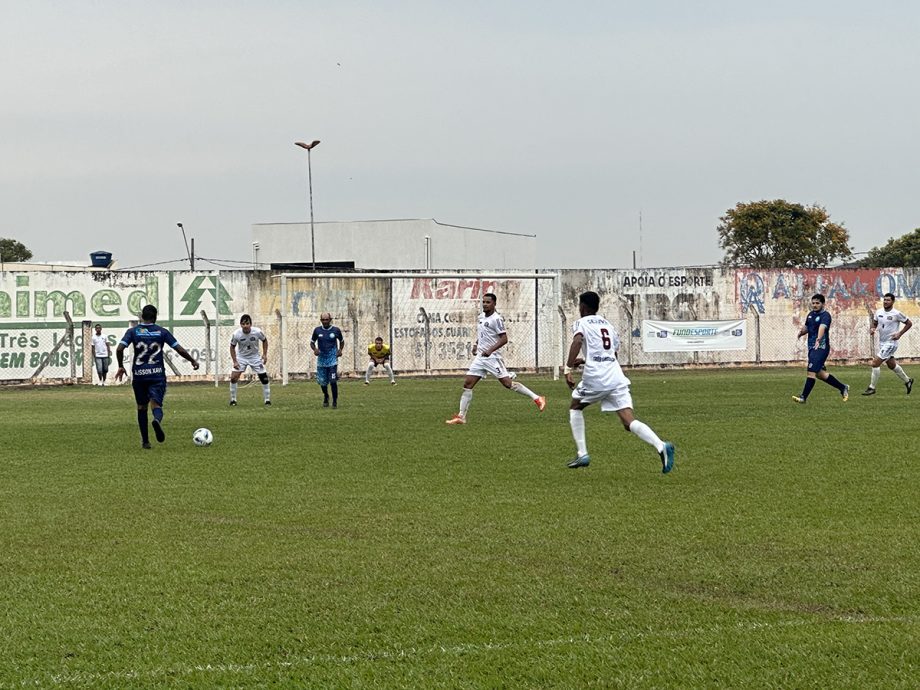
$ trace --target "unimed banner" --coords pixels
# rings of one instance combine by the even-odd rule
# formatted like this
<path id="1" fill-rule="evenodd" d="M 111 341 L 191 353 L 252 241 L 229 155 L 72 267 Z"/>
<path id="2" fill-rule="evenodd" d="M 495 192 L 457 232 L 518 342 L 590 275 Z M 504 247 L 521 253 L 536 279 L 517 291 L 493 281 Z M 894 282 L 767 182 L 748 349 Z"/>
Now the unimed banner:
<path id="1" fill-rule="evenodd" d="M 747 349 L 747 325 L 745 320 L 725 321 L 663 321 L 643 320 L 642 325 L 644 352 L 680 352 L 703 351 L 742 350 Z"/>

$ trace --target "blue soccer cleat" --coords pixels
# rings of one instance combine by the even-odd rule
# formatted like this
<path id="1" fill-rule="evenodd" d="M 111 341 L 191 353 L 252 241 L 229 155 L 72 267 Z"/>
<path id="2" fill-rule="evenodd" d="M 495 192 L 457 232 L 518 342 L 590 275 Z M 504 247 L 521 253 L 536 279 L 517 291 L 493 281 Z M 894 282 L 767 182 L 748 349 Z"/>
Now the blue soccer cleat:
<path id="1" fill-rule="evenodd" d="M 675 448 L 673 444 L 669 442 L 665 442 L 663 451 L 659 453 L 662 464 L 662 473 L 665 474 L 669 473 L 674 467 L 674 460 Z"/>
<path id="2" fill-rule="evenodd" d="M 586 455 L 578 457 L 568 463 L 567 462 L 567 467 L 572 469 L 576 468 L 585 467 L 589 466 L 590 462 L 590 456 L 586 454 Z"/>
<path id="3" fill-rule="evenodd" d="M 155 418 L 152 421 L 152 426 L 155 434 L 156 440 L 160 443 L 164 443 L 166 436 L 161 424 L 160 421 Z"/>

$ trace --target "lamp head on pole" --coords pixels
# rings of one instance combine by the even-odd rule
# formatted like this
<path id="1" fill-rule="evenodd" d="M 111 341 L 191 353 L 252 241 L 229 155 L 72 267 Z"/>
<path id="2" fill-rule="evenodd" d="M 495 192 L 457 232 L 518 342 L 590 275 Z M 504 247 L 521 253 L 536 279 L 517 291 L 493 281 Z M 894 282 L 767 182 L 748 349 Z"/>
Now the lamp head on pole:
<path id="1" fill-rule="evenodd" d="M 303 142 L 294 142 L 295 146 L 297 146 L 309 151 L 316 146 L 320 144 L 320 140 L 315 140 L 308 144 Z"/>

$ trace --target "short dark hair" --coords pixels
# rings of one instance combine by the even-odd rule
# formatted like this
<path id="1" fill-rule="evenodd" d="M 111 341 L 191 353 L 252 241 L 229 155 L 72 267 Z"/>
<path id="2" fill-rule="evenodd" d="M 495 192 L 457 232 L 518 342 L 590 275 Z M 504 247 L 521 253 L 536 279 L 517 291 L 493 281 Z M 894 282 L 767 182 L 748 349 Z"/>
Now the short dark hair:
<path id="1" fill-rule="evenodd" d="M 890 297 L 892 300 L 893 302 L 895 299 L 895 295 L 889 292 L 883 295 L 883 298 L 888 297 Z"/>
<path id="2" fill-rule="evenodd" d="M 596 292 L 591 291 L 583 292 L 579 297 L 579 303 L 585 305 L 595 314 L 599 308 L 600 298 Z"/>
<path id="3" fill-rule="evenodd" d="M 379 341 L 383 342 L 383 338 L 379 336 L 375 338 L 375 342 L 378 341 Z"/>
<path id="4" fill-rule="evenodd" d="M 156 307 L 148 304 L 149 305 L 144 306 L 141 312 L 141 318 L 145 321 L 153 322 L 156 320 L 158 312 Z"/>
<path id="5" fill-rule="evenodd" d="M 497 298 L 495 294 L 490 292 L 483 294 L 483 298 L 488 297 L 490 297 L 494 303 L 497 303 Z"/>
<path id="6" fill-rule="evenodd" d="M 818 300 L 820 303 L 825 304 L 826 300 L 824 295 L 819 293 L 815 293 L 811 298 L 811 300 Z"/>
<path id="7" fill-rule="evenodd" d="M 243 314 L 240 318 L 240 323 L 241 325 L 248 322 L 250 324 L 252 324 L 252 319 L 250 315 L 248 314 Z"/>

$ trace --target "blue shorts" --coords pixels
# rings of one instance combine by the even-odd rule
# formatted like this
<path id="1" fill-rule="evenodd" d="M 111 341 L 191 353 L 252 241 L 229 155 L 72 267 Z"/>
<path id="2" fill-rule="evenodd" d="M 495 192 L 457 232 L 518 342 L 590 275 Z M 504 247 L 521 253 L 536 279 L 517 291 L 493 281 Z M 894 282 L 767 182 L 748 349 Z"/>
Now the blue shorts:
<path id="1" fill-rule="evenodd" d="M 826 368 L 825 363 L 829 355 L 829 351 L 826 347 L 822 349 L 811 349 L 808 353 L 808 366 L 807 370 L 812 373 L 816 373 Z"/>
<path id="2" fill-rule="evenodd" d="M 153 401 L 162 407 L 167 385 L 166 380 L 144 380 L 132 379 L 132 386 L 137 405 L 142 406 L 147 405 L 149 401 Z"/>
<path id="3" fill-rule="evenodd" d="M 331 382 L 337 381 L 337 365 L 331 366 L 317 366 L 316 379 L 318 384 L 322 386 L 328 385 Z"/>

